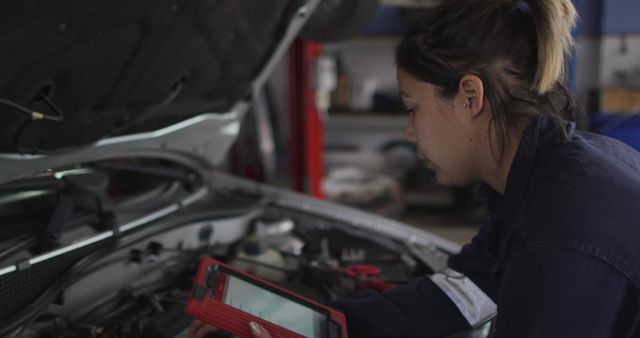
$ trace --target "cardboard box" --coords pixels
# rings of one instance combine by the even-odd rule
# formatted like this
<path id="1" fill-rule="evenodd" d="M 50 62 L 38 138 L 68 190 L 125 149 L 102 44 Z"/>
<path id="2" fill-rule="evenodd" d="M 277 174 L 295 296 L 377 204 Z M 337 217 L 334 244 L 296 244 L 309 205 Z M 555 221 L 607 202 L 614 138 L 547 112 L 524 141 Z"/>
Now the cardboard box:
<path id="1" fill-rule="evenodd" d="M 640 88 L 603 88 L 601 91 L 601 107 L 600 111 L 603 113 L 623 113 L 627 114 L 640 113 Z"/>

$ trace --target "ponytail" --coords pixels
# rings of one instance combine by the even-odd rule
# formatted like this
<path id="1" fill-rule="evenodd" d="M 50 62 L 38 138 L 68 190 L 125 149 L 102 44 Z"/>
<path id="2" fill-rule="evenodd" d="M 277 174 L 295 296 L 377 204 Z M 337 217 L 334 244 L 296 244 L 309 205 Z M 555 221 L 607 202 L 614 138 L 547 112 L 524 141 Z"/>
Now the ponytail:
<path id="1" fill-rule="evenodd" d="M 563 79 L 565 70 L 565 63 L 572 50 L 573 44 L 572 30 L 575 26 L 577 18 L 577 14 L 571 0 L 529 0 L 528 2 L 531 8 L 536 27 L 538 46 L 538 66 L 535 74 L 534 89 L 539 95 L 543 95 L 556 88 L 557 84 Z"/>

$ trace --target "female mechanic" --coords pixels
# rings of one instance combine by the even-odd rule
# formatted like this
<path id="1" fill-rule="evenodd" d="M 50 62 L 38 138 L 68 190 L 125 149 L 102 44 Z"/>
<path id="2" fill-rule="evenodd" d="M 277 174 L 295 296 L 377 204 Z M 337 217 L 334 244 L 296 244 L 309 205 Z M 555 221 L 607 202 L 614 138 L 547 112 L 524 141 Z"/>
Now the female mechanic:
<path id="1" fill-rule="evenodd" d="M 572 44 L 571 32 L 577 16 L 571 0 L 463 0 L 443 2 L 407 33 L 396 49 L 397 78 L 402 99 L 410 116 L 406 137 L 416 143 L 419 155 L 443 185 L 460 186 L 482 181 L 491 216 L 471 242 L 449 260 L 447 269 L 384 292 L 366 291 L 330 304 L 346 315 L 350 337 L 441 337 L 482 325 L 496 316 L 493 337 L 559 337 L 640 337 L 640 155 L 628 146 L 609 138 L 577 130 L 573 122 L 576 110 L 573 100 L 563 85 L 564 69 Z M 190 337 L 200 337 L 214 329 L 197 321 L 191 326 Z M 270 337 L 264 329 L 254 325 L 256 337 Z"/>

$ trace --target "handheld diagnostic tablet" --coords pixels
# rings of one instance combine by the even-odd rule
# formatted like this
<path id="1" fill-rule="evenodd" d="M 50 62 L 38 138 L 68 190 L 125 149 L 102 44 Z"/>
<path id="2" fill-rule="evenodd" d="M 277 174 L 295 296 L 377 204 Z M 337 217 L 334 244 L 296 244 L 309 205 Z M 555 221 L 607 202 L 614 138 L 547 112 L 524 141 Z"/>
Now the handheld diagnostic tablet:
<path id="1" fill-rule="evenodd" d="M 254 321 L 262 325 L 274 338 L 279 337 L 347 338 L 346 322 L 343 314 L 335 310 L 251 275 L 247 274 L 214 259 L 205 257 L 200 264 L 186 308 L 187 314 L 230 333 L 243 337 L 253 337 L 249 329 L 249 322 Z"/>

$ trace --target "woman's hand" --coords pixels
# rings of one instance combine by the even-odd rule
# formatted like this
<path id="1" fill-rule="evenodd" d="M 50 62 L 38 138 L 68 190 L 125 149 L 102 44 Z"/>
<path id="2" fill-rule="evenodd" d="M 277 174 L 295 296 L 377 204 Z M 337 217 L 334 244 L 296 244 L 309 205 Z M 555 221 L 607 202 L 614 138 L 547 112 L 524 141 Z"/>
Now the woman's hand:
<path id="1" fill-rule="evenodd" d="M 215 327 L 205 323 L 197 319 L 195 319 L 190 326 L 187 332 L 188 338 L 202 338 L 211 333 L 218 331 L 219 329 Z M 254 322 L 250 322 L 249 327 L 252 333 L 255 338 L 271 338 L 270 333 L 259 324 Z"/>
<path id="2" fill-rule="evenodd" d="M 255 338 L 271 338 L 271 336 L 269 332 L 263 327 L 259 324 L 255 322 L 250 322 L 249 325 L 251 331 L 254 337 Z"/>
<path id="3" fill-rule="evenodd" d="M 207 334 L 215 332 L 219 330 L 219 329 L 215 327 L 205 323 L 201 320 L 195 319 L 192 323 L 188 329 L 187 334 L 187 338 L 204 338 Z"/>

